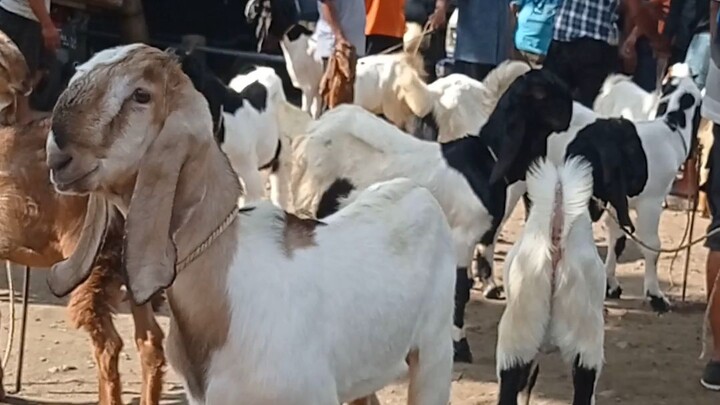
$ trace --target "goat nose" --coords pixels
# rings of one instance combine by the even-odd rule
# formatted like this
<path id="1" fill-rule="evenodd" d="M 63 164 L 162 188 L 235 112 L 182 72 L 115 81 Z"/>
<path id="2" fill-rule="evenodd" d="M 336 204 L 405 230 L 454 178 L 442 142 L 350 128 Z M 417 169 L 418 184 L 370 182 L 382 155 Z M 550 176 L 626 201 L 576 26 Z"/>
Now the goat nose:
<path id="1" fill-rule="evenodd" d="M 69 165 L 72 161 L 72 156 L 62 151 L 57 151 L 48 156 L 48 165 L 51 170 L 55 171 L 59 171 L 63 169 Z"/>

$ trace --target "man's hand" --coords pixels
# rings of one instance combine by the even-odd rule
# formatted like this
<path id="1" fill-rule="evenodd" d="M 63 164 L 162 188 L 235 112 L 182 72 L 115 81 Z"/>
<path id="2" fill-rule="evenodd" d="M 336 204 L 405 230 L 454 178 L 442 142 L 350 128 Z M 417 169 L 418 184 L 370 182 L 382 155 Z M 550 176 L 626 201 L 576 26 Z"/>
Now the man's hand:
<path id="1" fill-rule="evenodd" d="M 51 22 L 50 24 L 43 25 L 42 30 L 42 34 L 44 42 L 45 48 L 49 51 L 56 51 L 60 46 L 60 35 L 57 29 Z"/>
<path id="2" fill-rule="evenodd" d="M 447 10 L 446 5 L 444 0 L 437 0 L 436 7 L 434 13 L 430 16 L 428 20 L 428 24 L 431 29 L 436 30 L 440 29 L 444 27 L 446 23 L 446 18 Z"/>

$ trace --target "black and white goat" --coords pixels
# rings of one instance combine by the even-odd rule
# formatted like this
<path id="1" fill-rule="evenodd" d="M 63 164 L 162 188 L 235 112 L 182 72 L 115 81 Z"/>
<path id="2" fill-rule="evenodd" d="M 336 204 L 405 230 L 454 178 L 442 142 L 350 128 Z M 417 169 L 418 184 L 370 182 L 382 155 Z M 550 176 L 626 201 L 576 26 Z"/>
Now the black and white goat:
<path id="1" fill-rule="evenodd" d="M 632 232 L 637 228 L 636 236 L 653 250 L 640 246 L 645 260 L 644 292 L 655 311 L 664 312 L 669 309 L 669 302 L 660 289 L 657 271 L 658 250 L 661 246 L 658 231 L 663 202 L 670 190 L 678 170 L 688 157 L 699 125 L 701 94 L 690 76 L 669 77 L 663 86 L 656 119 L 649 121 L 632 122 L 622 119 L 606 120 L 575 102 L 573 106 L 573 119 L 569 130 L 549 137 L 547 153 L 549 159 L 557 164 L 561 163 L 569 151 L 576 150 L 592 151 L 603 168 L 603 184 L 595 184 L 596 192 L 595 196 L 612 206 L 605 220 L 608 230 L 608 253 L 605 263 L 608 280 L 608 297 L 619 298 L 622 290 L 615 274 L 617 257 L 624 251 L 626 240 L 620 226 Z M 512 185 L 509 191 L 507 212 L 510 213 L 525 191 L 525 183 L 519 182 Z M 634 226 L 625 207 L 636 210 L 637 218 Z M 595 207 L 594 221 L 600 218 L 600 207 Z M 598 187 L 604 187 L 605 193 L 598 192 Z M 621 223 L 616 223 L 614 217 Z"/>
<path id="2" fill-rule="evenodd" d="M 238 75 L 227 86 L 211 72 L 195 54 L 173 49 L 174 53 L 180 58 L 183 70 L 191 79 L 194 85 L 205 97 L 209 104 L 216 139 L 230 160 L 232 166 L 244 183 L 246 193 L 245 202 L 255 201 L 263 197 L 266 183 L 263 174 L 268 174 L 271 186 L 271 200 L 280 207 L 286 207 L 287 199 L 287 175 L 280 161 L 280 155 L 282 150 L 279 119 L 279 107 L 286 102 L 281 79 L 272 68 L 258 67 L 246 74 Z"/>
<path id="3" fill-rule="evenodd" d="M 596 382 L 604 360 L 604 328 L 603 307 L 605 284 L 603 265 L 595 246 L 588 206 L 593 193 L 593 179 L 591 166 L 582 157 L 572 157 L 559 166 L 544 158 L 531 169 L 527 176 L 528 195 L 533 205 L 522 233 L 507 255 L 504 268 L 507 304 L 499 324 L 497 348 L 497 370 L 500 386 L 499 405 L 517 405 L 518 393 L 526 388 L 529 395 L 536 378 L 538 369 L 533 370 L 534 361 L 540 351 L 559 349 L 564 359 L 573 363 L 574 405 L 589 405 L 593 403 Z"/>
<path id="4" fill-rule="evenodd" d="M 478 243 L 489 245 L 504 215 L 507 185 L 523 179 L 531 161 L 546 154 L 547 138 L 550 133 L 566 129 L 570 121 L 572 100 L 569 90 L 560 80 L 549 72 L 535 70 L 517 78 L 502 97 L 478 136 L 469 136 L 444 144 L 422 141 L 409 136 L 394 126 L 357 106 L 343 105 L 326 113 L 309 127 L 307 134 L 293 138 L 291 188 L 296 210 L 322 219 L 338 209 L 340 199 L 354 190 L 363 190 L 374 182 L 407 176 L 429 189 L 440 203 L 453 230 L 458 261 L 455 316 L 455 360 L 469 362 L 472 358 L 464 333 L 464 309 L 469 300 L 472 280 L 468 273 L 474 246 Z"/>

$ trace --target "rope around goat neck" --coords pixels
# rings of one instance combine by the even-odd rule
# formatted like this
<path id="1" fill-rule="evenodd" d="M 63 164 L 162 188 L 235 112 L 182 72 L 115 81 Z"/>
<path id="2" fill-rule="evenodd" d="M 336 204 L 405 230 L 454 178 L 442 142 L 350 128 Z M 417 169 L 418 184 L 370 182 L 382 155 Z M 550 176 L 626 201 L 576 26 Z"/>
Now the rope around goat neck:
<path id="1" fill-rule="evenodd" d="M 232 223 L 240 212 L 240 206 L 235 205 L 231 211 L 222 223 L 199 245 L 184 258 L 176 264 L 176 271 L 179 272 L 183 270 L 205 252 L 211 245 Z"/>

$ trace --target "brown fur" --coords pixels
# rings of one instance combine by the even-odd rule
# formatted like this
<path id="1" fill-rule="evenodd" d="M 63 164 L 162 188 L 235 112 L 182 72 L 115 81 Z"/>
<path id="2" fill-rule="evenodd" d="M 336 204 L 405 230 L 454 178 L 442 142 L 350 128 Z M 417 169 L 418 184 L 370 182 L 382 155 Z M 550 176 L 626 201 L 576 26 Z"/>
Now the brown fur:
<path id="1" fill-rule="evenodd" d="M 50 183 L 48 169 L 45 163 L 45 142 L 49 127 L 49 119 L 39 119 L 26 124 L 0 128 L 0 227 L 0 258 L 33 267 L 48 267 L 69 256 L 77 244 L 87 204 L 87 198 L 56 194 Z M 88 331 L 94 348 L 94 354 L 98 367 L 99 389 L 99 404 L 122 405 L 118 360 L 123 343 L 113 324 L 112 317 L 115 308 L 122 299 L 121 287 L 122 280 L 119 274 L 122 237 L 122 221 L 111 228 L 88 279 L 74 290 L 67 308 L 74 326 Z M 151 361 L 164 364 L 162 339 L 155 339 L 140 352 L 143 364 Z M 144 375 L 143 385 L 158 390 L 162 383 L 162 372 Z M 147 335 L 150 329 L 155 336 L 160 328 L 154 320 L 136 325 L 136 333 Z M 143 395 L 143 404 L 158 404 L 159 395 Z M 140 310 L 153 312 L 149 305 Z"/>
<path id="2" fill-rule="evenodd" d="M 30 94 L 32 82 L 26 60 L 14 42 L 4 33 L 0 30 L 0 109 L 0 125 L 12 125 L 17 122 L 18 104 L 18 100 Z"/>
<path id="3" fill-rule="evenodd" d="M 328 63 L 328 65 L 320 84 L 320 94 L 327 108 L 331 109 L 340 104 L 347 103 L 352 104 L 354 100 L 354 87 L 357 56 L 355 48 L 351 45 L 347 44 L 343 44 L 340 48 L 336 48 Z"/>
<path id="4" fill-rule="evenodd" d="M 290 213 L 286 213 L 284 221 L 283 242 L 283 247 L 287 256 L 290 258 L 295 250 L 309 247 L 317 245 L 315 239 L 315 231 L 316 227 L 325 225 L 324 223 L 314 219 L 308 218 L 300 218 Z"/>
<path id="5" fill-rule="evenodd" d="M 92 165 L 124 131 L 123 125 L 111 124 L 127 122 L 133 109 L 123 107 L 115 117 L 106 117 L 101 103 L 97 104 L 99 88 L 109 85 L 117 71 L 132 80 L 145 80 L 152 96 L 150 131 L 156 131 L 150 144 L 135 167 L 115 173 L 114 177 L 85 185 L 90 191 L 109 194 L 120 199 L 126 206 L 126 235 L 123 253 L 129 288 L 134 300 L 142 302 L 159 290 L 172 284 L 168 292 L 168 301 L 173 314 L 168 340 L 168 358 L 187 383 L 189 394 L 202 402 L 205 396 L 208 368 L 213 354 L 226 343 L 230 308 L 226 298 L 227 272 L 232 258 L 226 253 L 236 248 L 239 222 L 236 218 L 226 230 L 180 272 L 176 275 L 176 264 L 205 242 L 236 205 L 240 192 L 239 180 L 212 137 L 212 125 L 204 98 L 196 91 L 175 60 L 165 53 L 149 46 L 129 51 L 124 57 L 111 65 L 98 66 L 72 84 L 58 100 L 53 125 L 63 133 L 64 139 L 56 154 L 70 153 L 74 160 Z M 144 342 L 162 339 L 157 329 L 136 340 L 142 352 Z M 90 126 L 99 116 L 106 124 L 98 129 Z M 146 368 L 149 374 L 161 364 L 157 362 Z M 84 239 L 89 237 L 93 231 L 83 233 Z M 192 232 L 178 232 L 179 229 L 192 229 Z"/>

